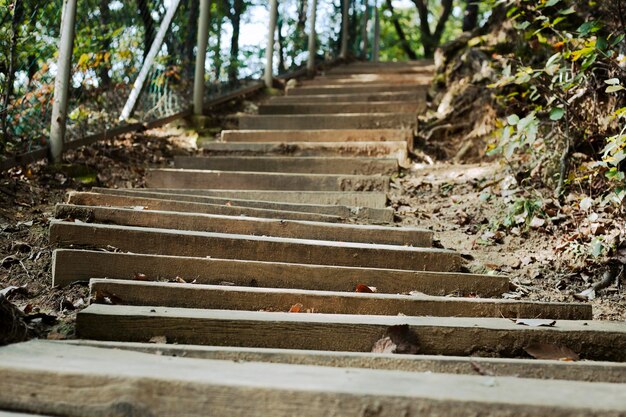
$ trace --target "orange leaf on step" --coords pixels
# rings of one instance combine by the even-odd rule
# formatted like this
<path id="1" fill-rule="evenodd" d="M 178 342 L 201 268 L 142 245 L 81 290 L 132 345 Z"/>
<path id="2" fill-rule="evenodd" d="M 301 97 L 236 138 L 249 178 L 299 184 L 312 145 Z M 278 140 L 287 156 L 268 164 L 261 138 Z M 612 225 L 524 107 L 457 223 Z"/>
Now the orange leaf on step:
<path id="1" fill-rule="evenodd" d="M 363 284 L 357 284 L 355 288 L 355 292 L 366 293 L 373 293 L 374 291 L 369 287 Z"/>
<path id="2" fill-rule="evenodd" d="M 289 310 L 290 313 L 298 313 L 302 312 L 303 306 L 301 303 L 297 303 L 293 305 L 292 305 L 290 309 Z"/>

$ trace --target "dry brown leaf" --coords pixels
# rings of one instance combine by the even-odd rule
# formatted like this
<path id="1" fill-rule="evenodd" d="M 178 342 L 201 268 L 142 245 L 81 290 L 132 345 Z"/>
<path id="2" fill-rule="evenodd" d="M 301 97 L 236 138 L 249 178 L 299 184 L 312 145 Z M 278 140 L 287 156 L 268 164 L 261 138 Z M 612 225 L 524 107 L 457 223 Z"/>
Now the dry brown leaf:
<path id="1" fill-rule="evenodd" d="M 373 289 L 366 285 L 362 284 L 357 284 L 355 288 L 355 292 L 366 293 L 374 293 L 375 291 Z"/>
<path id="2" fill-rule="evenodd" d="M 141 281 L 148 281 L 150 280 L 145 274 L 141 273 L 135 273 L 134 276 L 134 280 Z"/>
<path id="3" fill-rule="evenodd" d="M 527 353 L 536 359 L 571 361 L 577 361 L 580 359 L 579 355 L 567 347 L 566 346 L 543 343 L 533 343 L 524 349 Z"/>
<path id="4" fill-rule="evenodd" d="M 298 313 L 302 312 L 303 308 L 303 304 L 299 303 L 295 303 L 297 304 L 292 305 L 290 309 L 289 310 L 290 313 Z"/>
<path id="5" fill-rule="evenodd" d="M 377 353 L 415 354 L 417 354 L 419 350 L 417 337 L 407 324 L 397 325 L 388 327 L 382 338 L 375 342 L 374 346 L 372 348 L 372 352 Z"/>
<path id="6" fill-rule="evenodd" d="M 167 339 L 166 336 L 153 336 L 149 341 L 149 343 L 161 344 L 165 344 L 167 343 Z"/>

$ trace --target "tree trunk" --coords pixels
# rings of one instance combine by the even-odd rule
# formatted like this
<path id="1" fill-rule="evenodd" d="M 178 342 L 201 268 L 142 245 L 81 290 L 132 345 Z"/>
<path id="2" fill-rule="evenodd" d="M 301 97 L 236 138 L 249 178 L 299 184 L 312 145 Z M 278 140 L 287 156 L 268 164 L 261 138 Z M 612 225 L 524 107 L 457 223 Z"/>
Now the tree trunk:
<path id="1" fill-rule="evenodd" d="M 136 0 L 137 6 L 139 10 L 140 15 L 144 29 L 144 37 L 143 60 L 146 57 L 154 40 L 155 34 L 154 21 L 151 15 L 151 11 L 149 5 L 149 0 Z"/>
<path id="2" fill-rule="evenodd" d="M 217 15 L 216 30 L 216 42 L 214 52 L 213 63 L 215 78 L 218 82 L 221 76 L 222 64 L 223 64 L 221 52 L 221 40 L 223 19 L 223 15 L 221 13 Z"/>
<path id="3" fill-rule="evenodd" d="M 106 90 L 110 89 L 111 85 L 111 79 L 108 71 L 111 69 L 110 60 L 109 62 L 104 59 L 111 46 L 110 31 L 109 32 L 110 19 L 109 0 L 100 0 L 99 5 L 100 17 L 99 17 L 101 32 L 103 34 L 100 48 L 103 55 L 103 61 L 98 69 L 98 73 L 102 88 Z"/>
<path id="4" fill-rule="evenodd" d="M 0 126 L 4 139 L 0 144 L 0 150 L 4 150 L 3 149 L 9 136 L 8 109 L 10 103 L 10 99 L 13 94 L 15 77 L 15 69 L 17 57 L 17 48 L 19 41 L 19 27 L 22 21 L 24 10 L 22 0 L 15 0 L 13 4 L 13 11 L 11 23 L 11 35 L 10 48 L 8 52 L 8 56 L 9 62 L 6 77 L 6 83 L 2 106 L 2 116 L 0 120 Z"/>
<path id="5" fill-rule="evenodd" d="M 447 22 L 452 12 L 453 6 L 453 0 L 442 0 L 441 3 L 443 8 L 441 15 L 437 21 L 434 32 L 430 29 L 430 13 L 427 4 L 424 0 L 413 0 L 418 12 L 420 27 L 422 46 L 423 44 L 424 56 L 427 58 L 433 58 L 435 50 L 439 45 Z"/>
<path id="6" fill-rule="evenodd" d="M 464 15 L 462 28 L 463 32 L 468 32 L 472 31 L 476 28 L 478 24 L 479 6 L 477 0 L 465 0 L 466 4 Z"/>
<path id="7" fill-rule="evenodd" d="M 286 72 L 286 66 L 285 47 L 284 45 L 285 39 L 282 33 L 282 30 L 284 21 L 283 17 L 279 14 L 277 22 L 278 42 L 278 54 L 279 58 L 278 65 L 278 70 L 280 74 Z"/>
<path id="8" fill-rule="evenodd" d="M 183 72 L 189 80 L 193 79 L 195 69 L 194 62 L 195 64 L 194 55 L 194 49 L 196 45 L 199 14 L 199 0 L 189 0 L 188 7 L 188 14 L 186 32 L 185 41 L 183 46 L 184 54 Z"/>
<path id="9" fill-rule="evenodd" d="M 228 78 L 230 83 L 235 83 L 238 79 L 238 73 L 239 63 L 238 59 L 239 53 L 239 40 L 241 16 L 244 6 L 244 0 L 234 0 L 233 9 L 230 18 L 233 30 L 231 39 L 230 60 L 228 70 Z"/>
<path id="10" fill-rule="evenodd" d="M 397 15 L 395 13 L 391 0 L 386 0 L 387 7 L 391 13 L 392 22 L 401 44 L 402 49 L 411 60 L 416 60 L 417 56 L 411 47 L 402 28 Z"/>

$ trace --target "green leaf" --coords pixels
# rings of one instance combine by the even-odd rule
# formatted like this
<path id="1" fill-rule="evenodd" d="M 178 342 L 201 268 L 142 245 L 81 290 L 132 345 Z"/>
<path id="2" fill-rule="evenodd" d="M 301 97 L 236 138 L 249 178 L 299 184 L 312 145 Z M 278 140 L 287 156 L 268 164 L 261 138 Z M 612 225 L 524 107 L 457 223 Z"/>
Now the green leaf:
<path id="1" fill-rule="evenodd" d="M 607 87 L 608 88 L 604 91 L 607 93 L 612 93 L 620 91 L 625 89 L 623 86 L 619 85 L 614 85 Z"/>
<path id="2" fill-rule="evenodd" d="M 601 28 L 601 24 L 599 22 L 595 21 L 590 21 L 582 24 L 577 30 L 582 36 L 585 36 L 591 33 L 597 32 Z"/>
<path id="3" fill-rule="evenodd" d="M 559 14 L 564 15 L 568 15 L 572 14 L 576 12 L 574 8 L 572 7 L 568 7 L 570 8 L 560 10 L 559 13 Z"/>
<path id="4" fill-rule="evenodd" d="M 591 253 L 594 257 L 598 257 L 602 254 L 604 250 L 604 246 L 602 242 L 599 238 L 594 238 L 592 242 L 591 243 Z"/>
<path id="5" fill-rule="evenodd" d="M 562 107 L 556 107 L 551 109 L 550 114 L 550 120 L 557 121 L 563 118 L 565 111 Z"/>
<path id="6" fill-rule="evenodd" d="M 624 180 L 625 178 L 625 174 L 617 169 L 617 167 L 612 167 L 610 170 L 605 173 L 606 178 L 612 181 L 616 181 L 620 182 Z"/>
<path id="7" fill-rule="evenodd" d="M 604 81 L 606 84 L 611 85 L 618 85 L 620 84 L 620 80 L 617 78 L 611 78 L 613 79 L 608 79 Z"/>
<path id="8" fill-rule="evenodd" d="M 545 7 L 550 7 L 555 5 L 559 3 L 562 0 L 549 0 L 545 5 Z"/>
<path id="9" fill-rule="evenodd" d="M 515 114 L 508 116 L 507 119 L 508 124 L 513 126 L 518 124 L 520 119 L 516 114 Z"/>

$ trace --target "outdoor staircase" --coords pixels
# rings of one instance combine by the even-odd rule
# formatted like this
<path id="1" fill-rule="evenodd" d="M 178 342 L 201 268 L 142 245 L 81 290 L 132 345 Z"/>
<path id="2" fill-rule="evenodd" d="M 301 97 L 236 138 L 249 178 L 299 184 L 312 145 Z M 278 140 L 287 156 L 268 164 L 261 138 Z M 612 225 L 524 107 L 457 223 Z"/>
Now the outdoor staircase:
<path id="1" fill-rule="evenodd" d="M 77 314 L 76 341 L 33 341 L 0 348 L 0 409 L 44 415 L 83 416 L 139 415 L 284 416 L 477 416 L 587 416 L 626 415 L 626 323 L 592 321 L 591 305 L 507 300 L 498 297 L 509 289 L 508 277 L 463 273 L 463 258 L 455 251 L 433 247 L 433 231 L 394 225 L 394 211 L 386 205 L 391 176 L 407 165 L 419 114 L 425 109 L 427 87 L 434 73 L 430 62 L 356 63 L 337 67 L 260 105 L 258 115 L 240 117 L 240 130 L 224 131 L 220 142 L 204 142 L 204 156 L 175 158 L 176 169 L 151 169 L 143 189 L 102 189 L 70 193 L 67 204 L 59 204 L 49 232 L 54 251 L 53 278 L 55 287 L 89 280 L 92 304 Z M 529 360 L 528 347 L 541 344 L 569 348 L 585 361 Z M 404 355 L 370 352 L 385 343 Z"/>

